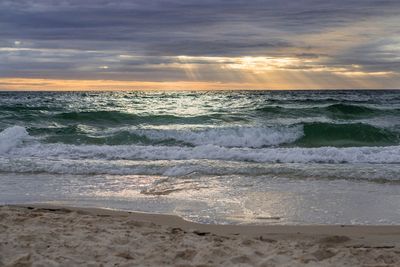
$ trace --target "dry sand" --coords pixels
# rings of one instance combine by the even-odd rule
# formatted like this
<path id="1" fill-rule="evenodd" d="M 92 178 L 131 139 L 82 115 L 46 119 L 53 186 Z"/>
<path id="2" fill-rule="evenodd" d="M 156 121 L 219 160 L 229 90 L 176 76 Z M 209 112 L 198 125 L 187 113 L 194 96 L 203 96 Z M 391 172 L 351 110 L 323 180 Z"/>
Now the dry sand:
<path id="1" fill-rule="evenodd" d="M 218 266 L 400 266 L 400 226 L 238 226 L 204 225 L 187 222 L 175 216 L 124 212 L 96 209 L 72 208 L 37 205 L 28 207 L 10 206 L 0 206 L 0 266 Z"/>

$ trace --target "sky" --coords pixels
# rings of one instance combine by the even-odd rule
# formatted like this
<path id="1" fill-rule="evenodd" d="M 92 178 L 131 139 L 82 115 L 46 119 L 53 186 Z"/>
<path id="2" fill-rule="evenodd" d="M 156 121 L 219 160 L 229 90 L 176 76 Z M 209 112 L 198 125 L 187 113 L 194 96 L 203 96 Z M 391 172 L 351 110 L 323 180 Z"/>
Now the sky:
<path id="1" fill-rule="evenodd" d="M 208 90 L 219 89 L 383 89 L 400 88 L 400 0 L 394 0 L 175 0 L 0 0 L 0 90 L 98 90 L 169 89 L 173 90 L 190 89 Z"/>

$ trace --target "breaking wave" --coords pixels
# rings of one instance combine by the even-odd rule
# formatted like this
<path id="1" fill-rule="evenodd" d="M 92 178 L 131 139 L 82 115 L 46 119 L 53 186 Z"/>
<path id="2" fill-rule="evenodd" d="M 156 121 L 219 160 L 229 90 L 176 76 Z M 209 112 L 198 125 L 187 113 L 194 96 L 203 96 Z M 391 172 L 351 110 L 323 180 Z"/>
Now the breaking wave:
<path id="1" fill-rule="evenodd" d="M 27 157 L 44 158 L 81 159 L 124 160 L 179 160 L 202 159 L 278 163 L 306 163 L 310 162 L 317 163 L 400 163 L 400 146 L 374 147 L 319 147 L 315 148 L 293 147 L 251 148 L 247 147 L 224 147 L 211 144 L 199 145 L 194 147 L 180 146 L 138 145 L 73 145 L 56 143 L 50 144 L 42 143 L 38 140 L 24 144 L 23 141 L 30 139 L 28 134 L 24 127 L 16 126 L 7 129 L 0 133 L 0 155 L 4 157 Z"/>

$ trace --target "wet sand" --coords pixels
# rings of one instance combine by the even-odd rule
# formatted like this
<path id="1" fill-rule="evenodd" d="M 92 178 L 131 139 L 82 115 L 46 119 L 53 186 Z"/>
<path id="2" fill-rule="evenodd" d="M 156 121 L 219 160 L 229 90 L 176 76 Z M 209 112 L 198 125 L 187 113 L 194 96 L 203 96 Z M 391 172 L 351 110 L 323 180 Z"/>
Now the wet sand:
<path id="1" fill-rule="evenodd" d="M 400 266 L 400 226 L 281 226 L 277 225 L 269 226 L 206 225 L 188 222 L 176 216 L 117 211 L 102 209 L 78 208 L 44 205 L 32 205 L 28 206 L 0 206 L 0 266 Z"/>

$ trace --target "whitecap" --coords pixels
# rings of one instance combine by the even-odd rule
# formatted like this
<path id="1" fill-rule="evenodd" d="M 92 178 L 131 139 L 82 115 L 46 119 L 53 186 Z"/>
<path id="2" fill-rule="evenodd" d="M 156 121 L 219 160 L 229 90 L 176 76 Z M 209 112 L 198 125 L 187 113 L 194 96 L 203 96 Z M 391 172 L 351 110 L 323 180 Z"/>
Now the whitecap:
<path id="1" fill-rule="evenodd" d="M 7 128 L 1 132 L 0 133 L 0 154 L 9 152 L 12 149 L 16 147 L 22 143 L 25 140 L 29 138 L 29 135 L 27 131 L 24 127 L 20 126 L 15 126 Z"/>

